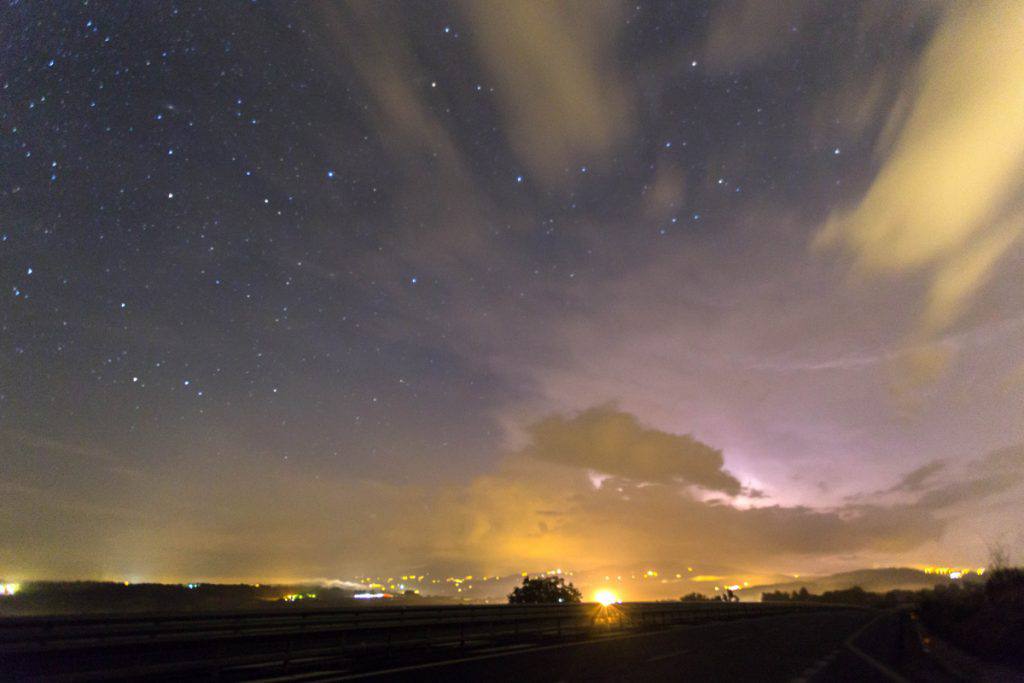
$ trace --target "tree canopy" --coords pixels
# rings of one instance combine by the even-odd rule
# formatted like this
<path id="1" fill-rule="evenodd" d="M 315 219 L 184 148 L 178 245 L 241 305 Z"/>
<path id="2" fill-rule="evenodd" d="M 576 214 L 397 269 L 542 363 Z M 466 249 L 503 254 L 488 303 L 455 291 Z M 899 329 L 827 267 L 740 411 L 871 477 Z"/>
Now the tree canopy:
<path id="1" fill-rule="evenodd" d="M 574 587 L 570 581 L 567 585 L 562 577 L 554 576 L 544 576 L 535 578 L 524 577 L 522 586 L 516 587 L 508 597 L 509 604 L 546 604 L 569 603 L 580 603 L 582 599 L 580 591 Z"/>

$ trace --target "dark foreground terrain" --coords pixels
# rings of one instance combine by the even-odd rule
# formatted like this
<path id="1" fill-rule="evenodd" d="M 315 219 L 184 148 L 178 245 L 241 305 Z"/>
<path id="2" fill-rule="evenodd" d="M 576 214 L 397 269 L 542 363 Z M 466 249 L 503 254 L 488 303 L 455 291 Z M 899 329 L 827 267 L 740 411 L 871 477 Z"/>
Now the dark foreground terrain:
<path id="1" fill-rule="evenodd" d="M 0 620 L 0 678 L 7 680 L 258 680 L 301 681 L 363 679 L 390 680 L 585 681 L 657 680 L 820 681 L 954 680 L 923 651 L 908 612 L 816 605 L 637 603 L 604 608 L 592 605 L 391 608 L 270 613 L 33 618 Z"/>
<path id="2" fill-rule="evenodd" d="M 875 614 L 858 611 L 837 611 L 820 613 L 784 615 L 696 625 L 670 627 L 666 629 L 600 637 L 591 640 L 516 648 L 503 652 L 484 652 L 448 661 L 430 663 L 355 677 L 391 681 L 434 679 L 440 680 L 537 681 L 659 681 L 666 680 L 791 681 L 795 679 L 816 680 L 884 681 L 892 679 L 842 646 L 845 639 L 876 619 Z M 898 655 L 892 647 L 880 655 L 891 660 Z"/>

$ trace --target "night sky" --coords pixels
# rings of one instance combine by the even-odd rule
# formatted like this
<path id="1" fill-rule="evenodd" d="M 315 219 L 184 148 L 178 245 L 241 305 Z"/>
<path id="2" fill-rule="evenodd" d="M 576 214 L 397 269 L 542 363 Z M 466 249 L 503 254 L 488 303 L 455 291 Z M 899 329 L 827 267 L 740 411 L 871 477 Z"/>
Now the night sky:
<path id="1" fill-rule="evenodd" d="M 1019 511 L 1024 471 L 1024 10 L 1017 2 L 919 2 L 450 3 L 36 3 L 2 0 L 0 33 L 0 575 L 13 578 L 330 579 L 401 571 L 504 573 L 570 567 L 582 572 L 674 563 L 751 576 L 896 564 L 982 564 L 992 542 L 1024 547 Z"/>

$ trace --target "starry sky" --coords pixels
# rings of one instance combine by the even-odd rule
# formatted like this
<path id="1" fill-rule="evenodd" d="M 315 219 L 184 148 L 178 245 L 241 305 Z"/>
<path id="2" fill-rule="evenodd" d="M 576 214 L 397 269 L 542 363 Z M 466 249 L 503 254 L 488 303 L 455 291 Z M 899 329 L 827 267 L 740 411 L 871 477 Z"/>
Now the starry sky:
<path id="1" fill-rule="evenodd" d="M 587 570 L 673 561 L 766 575 L 892 564 L 983 563 L 991 543 L 1024 548 L 1024 530 L 1014 509 L 1024 491 L 1024 44 L 1024 12 L 1019 2 L 666 2 L 36 3 L 2 0 L 0 24 L 0 574 L 15 578 L 300 579 L 410 570 L 505 572 L 564 566 Z"/>

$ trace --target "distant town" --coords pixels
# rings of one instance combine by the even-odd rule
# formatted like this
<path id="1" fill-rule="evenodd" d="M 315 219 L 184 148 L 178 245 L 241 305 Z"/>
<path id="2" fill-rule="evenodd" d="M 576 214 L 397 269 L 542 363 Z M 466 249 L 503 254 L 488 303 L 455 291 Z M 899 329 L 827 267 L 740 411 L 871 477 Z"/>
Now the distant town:
<path id="1" fill-rule="evenodd" d="M 880 593 L 892 590 L 921 590 L 948 583 L 980 581 L 986 570 L 982 567 L 933 567 L 868 569 L 824 576 L 776 575 L 769 581 L 700 572 L 698 567 L 686 566 L 665 571 L 652 567 L 621 574 L 607 574 L 557 569 L 501 575 L 432 576 L 428 573 L 410 573 L 393 576 L 354 576 L 346 580 L 314 581 L 290 583 L 225 583 L 203 582 L 169 583 L 138 581 L 0 581 L 0 616 L 47 614 L 209 610 L 349 606 L 378 602 L 428 604 L 478 604 L 505 603 L 508 593 L 526 576 L 552 576 L 574 581 L 583 588 L 585 601 L 605 590 L 625 600 L 674 600 L 684 595 L 697 595 L 711 599 L 728 591 L 743 601 L 761 601 L 763 594 L 804 590 L 814 593 L 858 587 Z"/>

